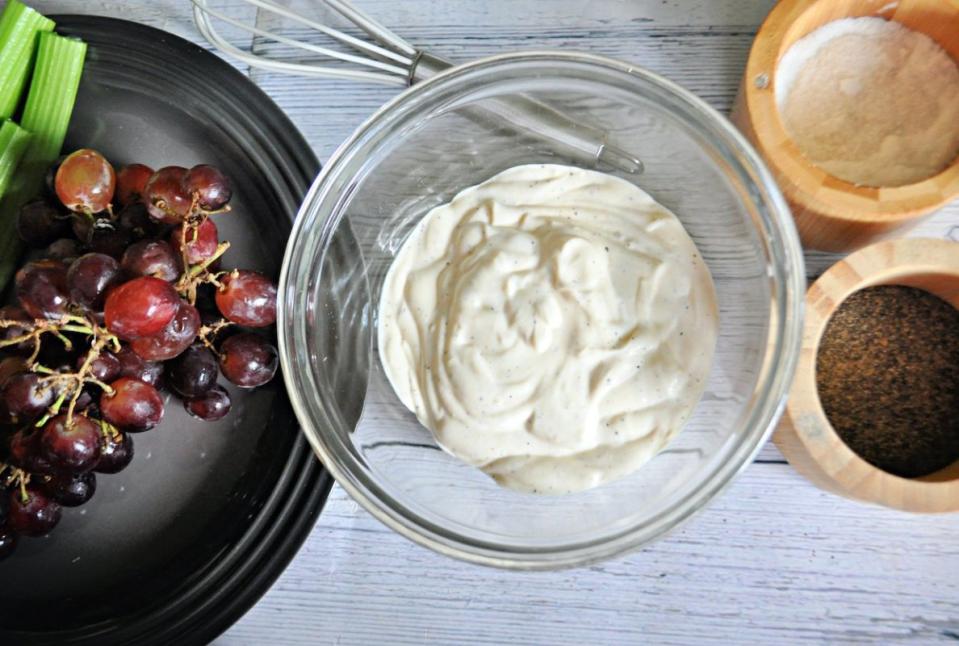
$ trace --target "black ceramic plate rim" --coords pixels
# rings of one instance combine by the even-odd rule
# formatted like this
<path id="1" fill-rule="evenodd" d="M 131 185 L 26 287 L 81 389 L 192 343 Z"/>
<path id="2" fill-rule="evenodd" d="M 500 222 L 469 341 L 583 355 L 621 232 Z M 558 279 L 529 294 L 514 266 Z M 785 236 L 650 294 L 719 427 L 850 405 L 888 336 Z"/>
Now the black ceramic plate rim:
<path id="1" fill-rule="evenodd" d="M 298 435 L 278 483 L 240 540 L 221 556 L 217 563 L 156 605 L 142 610 L 121 626 L 111 622 L 63 632 L 0 633 L 0 643 L 136 643 L 140 644 L 203 643 L 211 641 L 249 610 L 281 574 L 312 530 L 332 486 L 332 480 L 317 460 L 302 434 Z M 207 50 L 165 31 L 121 19 L 81 15 L 53 15 L 59 33 L 91 39 L 100 36 L 111 41 L 110 47 L 131 43 L 136 50 L 151 49 L 172 73 L 196 75 L 209 87 L 219 90 L 231 100 L 221 102 L 224 112 L 250 134 L 251 142 L 276 170 L 272 183 L 281 185 L 288 193 L 302 198 L 320 166 L 308 143 L 277 105 L 247 77 Z M 291 218 L 299 204 L 292 204 Z"/>

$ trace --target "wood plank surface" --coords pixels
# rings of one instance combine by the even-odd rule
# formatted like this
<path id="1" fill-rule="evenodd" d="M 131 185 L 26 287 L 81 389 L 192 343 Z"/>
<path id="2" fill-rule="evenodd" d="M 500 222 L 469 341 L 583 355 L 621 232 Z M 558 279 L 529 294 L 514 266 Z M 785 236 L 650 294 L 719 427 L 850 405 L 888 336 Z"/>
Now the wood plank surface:
<path id="1" fill-rule="evenodd" d="M 471 566 L 434 554 L 390 532 L 335 487 L 317 526 L 293 563 L 259 604 L 216 642 L 225 646 L 273 644 L 616 644 L 954 642 L 959 639 L 959 515 L 915 516 L 850 502 L 822 492 L 795 473 L 770 443 L 731 488 L 681 530 L 641 552 L 589 568 L 551 573 L 518 574 Z M 754 32 L 773 3 L 765 0 L 356 0 L 357 4 L 420 48 L 460 61 L 518 49 L 579 49 L 632 61 L 674 79 L 725 113 L 730 107 Z M 278 75 L 241 67 L 293 118 L 322 161 L 366 118 L 397 93 L 397 88 Z M 201 43 L 187 1 L 50 0 L 33 2 L 43 11 L 116 15 L 153 25 Z M 917 228 L 912 234 L 959 239 L 959 204 L 953 204 Z M 266 27 L 275 24 L 238 0 L 216 0 L 215 6 Z M 813 278 L 838 258 L 833 254 L 807 253 L 808 274 Z M 286 53 L 236 32 L 237 44 L 286 57 Z M 282 3 L 319 16 L 315 3 L 296 0 Z"/>

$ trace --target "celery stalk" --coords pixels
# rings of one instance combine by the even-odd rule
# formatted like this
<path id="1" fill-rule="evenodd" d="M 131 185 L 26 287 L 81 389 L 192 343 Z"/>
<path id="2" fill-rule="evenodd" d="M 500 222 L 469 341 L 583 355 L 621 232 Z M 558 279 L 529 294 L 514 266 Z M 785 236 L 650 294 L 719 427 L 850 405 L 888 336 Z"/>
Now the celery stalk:
<path id="1" fill-rule="evenodd" d="M 41 166 L 35 175 L 32 168 L 25 169 L 34 181 L 35 188 L 39 188 L 45 169 L 59 156 L 66 134 L 77 93 L 87 46 L 84 42 L 52 33 L 42 33 L 39 40 L 37 59 L 31 84 L 20 125 L 34 136 L 24 164 Z"/>
<path id="2" fill-rule="evenodd" d="M 30 134 L 15 123 L 8 120 L 0 127 L 0 198 L 4 195 L 14 173 L 25 151 L 30 140 Z"/>
<path id="3" fill-rule="evenodd" d="M 19 163 L 27 149 L 31 138 L 28 132 L 11 121 L 5 121 L 0 129 L 0 197 L 4 196 L 14 177 Z M 12 217 L 4 217 L 6 209 L 4 200 L 0 205 L 0 254 L 0 292 L 6 283 L 15 266 L 18 253 L 18 237 L 14 229 L 16 212 Z"/>
<path id="4" fill-rule="evenodd" d="M 20 125 L 31 134 L 31 140 L 22 159 L 9 189 L 0 202 L 0 290 L 4 287 L 12 274 L 19 251 L 19 241 L 14 229 L 17 213 L 24 203 L 40 192 L 47 169 L 58 157 L 65 138 L 76 97 L 86 51 L 86 44 L 79 40 L 63 37 L 53 33 L 45 32 L 40 34 L 33 74 Z"/>
<path id="5" fill-rule="evenodd" d="M 11 117 L 17 108 L 30 71 L 38 39 L 38 33 L 49 32 L 56 26 L 54 22 L 17 0 L 9 0 L 0 18 L 0 120 Z"/>

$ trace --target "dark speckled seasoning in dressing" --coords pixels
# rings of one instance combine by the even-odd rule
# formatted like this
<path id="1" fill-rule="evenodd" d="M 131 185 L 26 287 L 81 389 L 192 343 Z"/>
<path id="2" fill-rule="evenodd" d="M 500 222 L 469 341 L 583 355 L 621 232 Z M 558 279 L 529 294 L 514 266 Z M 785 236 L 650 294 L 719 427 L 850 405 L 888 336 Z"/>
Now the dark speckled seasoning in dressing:
<path id="1" fill-rule="evenodd" d="M 816 376 L 819 395 L 824 410 L 833 427 L 848 446 L 865 460 L 890 473 L 905 477 L 918 477 L 932 473 L 959 460 L 959 310 L 937 296 L 918 288 L 888 285 L 867 288 L 854 293 L 839 306 L 826 327 L 817 355 Z"/>

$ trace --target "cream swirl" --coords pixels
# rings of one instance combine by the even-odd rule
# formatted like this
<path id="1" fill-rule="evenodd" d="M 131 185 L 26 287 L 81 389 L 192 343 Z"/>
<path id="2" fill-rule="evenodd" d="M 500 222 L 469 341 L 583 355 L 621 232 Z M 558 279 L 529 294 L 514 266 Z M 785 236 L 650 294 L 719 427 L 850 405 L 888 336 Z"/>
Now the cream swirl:
<path id="1" fill-rule="evenodd" d="M 533 165 L 510 168 L 428 213 L 404 243 L 386 276 L 379 307 L 378 338 L 382 366 L 398 397 L 453 455 L 484 470 L 501 484 L 518 490 L 557 493 L 586 489 L 635 470 L 656 454 L 678 431 L 703 392 L 715 345 L 717 320 L 712 279 L 695 246 L 677 218 L 633 184 L 602 173 L 558 165 Z"/>

